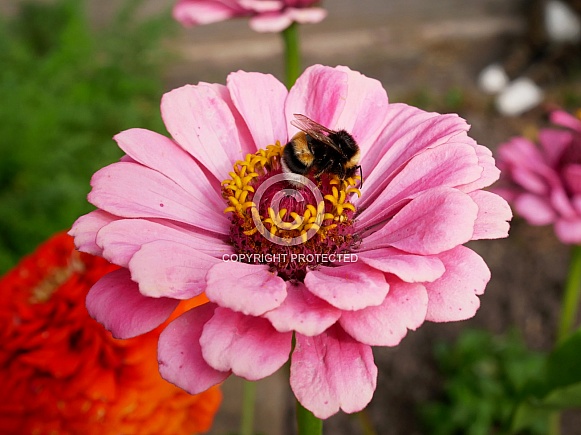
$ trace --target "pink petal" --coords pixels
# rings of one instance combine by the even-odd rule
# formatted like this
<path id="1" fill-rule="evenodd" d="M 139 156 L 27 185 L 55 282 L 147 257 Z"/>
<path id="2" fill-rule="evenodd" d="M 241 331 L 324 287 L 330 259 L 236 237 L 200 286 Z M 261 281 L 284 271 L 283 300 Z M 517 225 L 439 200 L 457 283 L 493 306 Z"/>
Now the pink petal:
<path id="1" fill-rule="evenodd" d="M 457 190 L 449 188 L 437 188 L 423 193 L 414 199 L 404 207 L 386 224 L 379 230 L 365 238 L 362 245 L 362 250 L 374 249 L 382 247 L 391 246 L 410 253 L 427 255 L 436 254 L 451 249 L 470 240 L 474 231 L 474 224 L 479 208 L 469 196 Z"/>
<path id="2" fill-rule="evenodd" d="M 122 217 L 135 218 L 163 218 L 185 223 L 210 231 L 221 234 L 229 234 L 229 222 L 222 210 L 213 208 L 206 201 L 198 199 L 169 179 L 156 171 L 137 164 L 120 162 L 103 168 L 93 175 L 91 182 L 93 188 L 88 197 L 91 203 L 104 210 Z"/>
<path id="3" fill-rule="evenodd" d="M 541 129 L 538 134 L 538 139 L 544 153 L 545 158 L 549 166 L 556 167 L 563 154 L 572 141 L 574 136 L 571 131 L 552 129 Z"/>
<path id="4" fill-rule="evenodd" d="M 159 240 L 144 244 L 133 256 L 129 263 L 132 280 L 139 284 L 139 290 L 143 295 L 155 298 L 166 297 L 177 299 L 189 299 L 202 293 L 206 288 L 206 274 L 211 267 L 222 261 L 203 253 L 189 246 L 167 241 Z"/>
<path id="5" fill-rule="evenodd" d="M 359 215 L 359 224 L 367 226 L 376 224 L 389 217 L 390 206 L 406 198 L 410 199 L 431 188 L 440 186 L 445 187 L 454 187 L 471 182 L 479 178 L 482 172 L 482 168 L 478 166 L 478 158 L 473 147 L 465 144 L 447 144 L 422 151 L 409 160 L 401 170 L 387 185 L 384 192 L 367 208 Z"/>
<path id="6" fill-rule="evenodd" d="M 216 305 L 208 303 L 189 310 L 170 323 L 162 332 L 159 338 L 158 349 L 159 370 L 162 377 L 168 381 L 178 386 L 191 394 L 198 394 L 223 381 L 230 375 L 230 371 L 218 371 L 209 366 L 203 358 L 200 343 L 200 339 L 205 324 L 212 318 Z"/>
<path id="7" fill-rule="evenodd" d="M 103 257 L 109 261 L 120 266 L 127 267 L 132 256 L 146 243 L 161 240 L 186 245 L 208 255 L 220 258 L 224 255 L 232 252 L 232 247 L 217 238 L 200 234 L 179 227 L 168 222 L 162 223 L 139 219 L 121 219 L 102 228 L 97 235 L 97 244 L 103 248 Z"/>
<path id="8" fill-rule="evenodd" d="M 563 110 L 554 110 L 550 115 L 550 119 L 552 123 L 569 128 L 581 134 L 581 120 L 574 116 Z"/>
<path id="9" fill-rule="evenodd" d="M 163 298 L 156 299 L 143 296 L 138 289 L 138 285 L 130 279 L 129 271 L 125 269 L 119 269 L 104 276 L 92 287 L 87 296 L 86 301 L 89 314 L 108 329 L 115 338 L 125 339 L 137 336 L 153 330 L 167 319 L 178 305 L 178 300 Z"/>
<path id="10" fill-rule="evenodd" d="M 100 210 L 96 210 L 80 217 L 76 220 L 68 234 L 74 237 L 75 241 L 75 247 L 80 251 L 99 256 L 102 255 L 102 249 L 96 242 L 97 233 L 100 229 L 119 218 L 104 211 Z"/>
<path id="11" fill-rule="evenodd" d="M 292 24 L 292 19 L 288 15 L 277 12 L 266 12 L 255 16 L 251 18 L 249 23 L 252 30 L 263 33 L 272 32 L 281 32 Z"/>
<path id="12" fill-rule="evenodd" d="M 359 206 L 368 206 L 384 191 L 389 179 L 389 175 L 395 172 L 410 159 L 420 151 L 450 142 L 470 144 L 474 141 L 465 134 L 469 127 L 464 120 L 455 115 L 442 115 L 435 113 L 431 113 L 403 104 L 396 103 L 388 105 L 385 115 L 387 121 L 385 127 L 374 142 L 374 146 L 364 154 L 361 163 L 366 172 L 365 177 L 365 194 L 358 203 Z"/>
<path id="13" fill-rule="evenodd" d="M 565 183 L 568 189 L 572 195 L 581 194 L 581 164 L 569 164 L 563 169 L 562 174 Z"/>
<path id="14" fill-rule="evenodd" d="M 359 145 L 363 154 L 370 148 L 385 125 L 386 119 L 385 112 L 389 106 L 387 94 L 381 82 L 375 79 L 370 78 L 356 71 L 351 70 L 347 67 L 343 66 L 339 66 L 335 69 L 348 75 L 347 92 L 345 96 L 345 100 L 344 111 L 340 112 L 336 122 L 336 128 L 344 129 L 351 133 Z"/>
<path id="15" fill-rule="evenodd" d="M 374 363 L 371 347 L 356 341 L 348 335 L 338 326 L 334 326 L 322 334 L 314 337 L 307 337 L 296 333 L 296 346 L 292 355 L 290 379 L 291 388 L 300 403 L 317 417 L 323 419 L 330 417 L 341 409 L 348 414 L 364 409 L 371 400 L 376 387 L 377 377 L 377 368 Z"/>
<path id="16" fill-rule="evenodd" d="M 231 371 L 237 375 L 249 380 L 257 380 L 273 374 L 277 370 L 287 361 L 291 350 L 291 343 L 292 333 L 279 333 L 272 326 L 269 321 L 263 318 L 247 316 L 232 311 L 226 308 L 217 307 L 213 317 L 206 324 L 200 339 L 203 357 L 210 366 L 217 370 L 224 371 Z"/>
<path id="17" fill-rule="evenodd" d="M 183 25 L 188 26 L 208 24 L 227 20 L 233 17 L 243 15 L 245 10 L 236 5 L 236 2 L 226 2 L 214 0 L 180 0 L 173 9 L 173 17 Z"/>
<path id="18" fill-rule="evenodd" d="M 439 255 L 446 268 L 445 274 L 437 281 L 425 284 L 428 291 L 428 307 L 426 320 L 437 322 L 443 322 L 464 320 L 473 317 L 480 305 L 480 301 L 477 295 L 483 294 L 486 285 L 490 279 L 490 272 L 485 262 L 478 254 L 463 246 L 459 246 Z"/>
<path id="19" fill-rule="evenodd" d="M 249 128 L 258 150 L 270 144 L 275 144 L 278 140 L 284 145 L 288 139 L 287 126 L 283 111 L 284 103 L 288 93 L 285 86 L 270 74 L 250 73 L 240 71 L 229 75 L 227 85 L 234 104 L 242 116 Z"/>
<path id="20" fill-rule="evenodd" d="M 114 137 L 120 148 L 136 161 L 143 165 L 153 169 L 169 178 L 201 202 L 215 210 L 219 210 L 223 208 L 224 201 L 222 197 L 220 184 L 215 179 L 209 180 L 197 162 L 177 144 L 170 139 L 155 132 L 135 128 L 118 134 Z"/>
<path id="21" fill-rule="evenodd" d="M 555 224 L 555 230 L 556 234 L 560 241 L 566 244 L 581 244 L 581 217 L 575 219 L 559 219 Z"/>
<path id="22" fill-rule="evenodd" d="M 557 180 L 559 181 L 553 185 L 549 196 L 550 202 L 555 211 L 563 217 L 569 219 L 576 219 L 577 214 L 569 196 L 561 182 L 561 180 Z"/>
<path id="23" fill-rule="evenodd" d="M 177 142 L 215 176 L 218 181 L 226 179 L 234 163 L 238 160 L 243 159 L 247 150 L 241 143 L 235 117 L 232 112 L 231 108 L 214 86 L 202 83 L 196 86 L 188 85 L 171 91 L 163 96 L 161 104 L 162 117 L 169 132 Z"/>
<path id="24" fill-rule="evenodd" d="M 548 194 L 549 187 L 548 187 L 546 178 L 542 176 L 539 172 L 523 167 L 513 166 L 510 170 L 509 174 L 512 181 L 526 190 L 538 195 L 544 195 Z"/>
<path id="25" fill-rule="evenodd" d="M 289 92 L 285 110 L 287 119 L 292 120 L 294 114 L 299 113 L 307 116 L 331 129 L 344 129 L 353 135 L 363 152 L 369 147 L 383 127 L 385 119 L 384 113 L 388 107 L 388 97 L 382 85 L 379 81 L 367 77 L 346 67 L 331 68 L 319 65 L 315 65 L 306 69 Z M 293 136 L 294 132 L 290 132 L 289 136 Z"/>
<path id="26" fill-rule="evenodd" d="M 535 145 L 530 140 L 523 138 L 515 138 L 498 148 L 498 153 L 501 159 L 500 164 L 510 180 L 532 193 L 540 195 L 547 195 L 550 189 L 560 185 L 559 177 L 553 168 L 549 167 L 543 155 Z"/>
<path id="27" fill-rule="evenodd" d="M 532 225 L 546 225 L 552 223 L 556 218 L 556 214 L 548 198 L 543 196 L 538 196 L 533 194 L 525 193 L 518 196 L 514 202 L 514 205 L 516 213 L 523 217 Z"/>
<path id="28" fill-rule="evenodd" d="M 498 186 L 494 186 L 491 190 L 492 192 L 497 194 L 507 201 L 511 205 L 515 199 L 520 195 L 522 190 L 518 188 L 512 186 L 508 186 L 504 185 Z"/>
<path id="29" fill-rule="evenodd" d="M 358 341 L 373 346 L 397 346 L 407 333 L 408 329 L 413 330 L 417 329 L 425 320 L 428 304 L 428 297 L 426 289 L 423 285 L 398 282 L 392 282 L 389 293 L 383 303 L 379 306 L 366 308 L 358 311 L 344 312 L 340 320 L 340 324 L 348 334 Z"/>
<path id="30" fill-rule="evenodd" d="M 479 190 L 470 193 L 469 195 L 478 207 L 478 213 L 474 229 L 472 240 L 487 239 L 495 239 L 508 237 L 509 223 L 512 217 L 512 213 L 509 205 L 504 199 L 493 193 Z"/>
<path id="31" fill-rule="evenodd" d="M 278 332 L 296 331 L 307 336 L 314 336 L 323 332 L 338 320 L 341 315 L 341 311 L 309 292 L 303 283 L 294 283 L 287 282 L 287 296 L 283 303 L 277 308 L 264 314 Z"/>
<path id="32" fill-rule="evenodd" d="M 386 281 L 383 273 L 369 266 L 362 264 L 354 263 L 337 267 L 322 267 L 316 270 L 309 271 L 306 276 L 304 282 L 309 291 L 335 307 L 344 310 L 357 310 L 367 307 L 381 304 L 390 289 Z"/>
<path id="33" fill-rule="evenodd" d="M 258 316 L 281 305 L 285 298 L 287 293 L 285 281 L 269 271 L 269 267 L 265 265 L 253 265 L 245 263 L 232 261 L 233 262 L 219 262 L 210 269 L 206 276 L 207 284 L 206 295 L 212 301 L 220 305 L 245 314 Z"/>
<path id="34" fill-rule="evenodd" d="M 314 65 L 305 70 L 290 90 L 286 103 L 285 111 L 286 117 L 289 121 L 294 119 L 294 114 L 302 114 L 331 129 L 338 128 L 337 119 L 344 109 L 348 90 L 348 73 L 319 65 Z M 289 132 L 289 136 L 293 136 L 298 130 L 293 127 Z"/>
<path id="35" fill-rule="evenodd" d="M 277 0 L 238 0 L 238 3 L 245 8 L 259 14 L 267 12 L 276 12 L 281 10 L 284 6 L 285 1 Z"/>
<path id="36" fill-rule="evenodd" d="M 500 178 L 500 171 L 496 164 L 491 151 L 486 147 L 479 145 L 477 145 L 474 141 L 473 146 L 476 152 L 478 159 L 478 164 L 482 169 L 482 173 L 478 179 L 470 183 L 457 186 L 459 190 L 467 193 L 490 186 Z"/>
<path id="37" fill-rule="evenodd" d="M 577 194 L 579 195 L 574 195 L 571 199 L 571 203 L 574 208 L 579 215 L 581 216 L 581 194 Z"/>
<path id="38" fill-rule="evenodd" d="M 370 266 L 383 272 L 394 274 L 402 280 L 406 282 L 431 282 L 441 277 L 445 270 L 444 266 L 440 260 L 434 256 L 413 255 L 391 248 L 381 248 L 381 249 L 366 251 L 357 253 L 358 259 L 362 262 Z"/>
<path id="39" fill-rule="evenodd" d="M 220 98 L 224 101 L 234 117 L 235 125 L 238 133 L 241 150 L 240 158 L 245 157 L 249 153 L 253 154 L 258 150 L 246 123 L 242 116 L 238 111 L 233 101 L 228 88 L 222 84 L 208 83 L 200 83 L 200 85 L 210 87 L 216 94 Z"/>
<path id="40" fill-rule="evenodd" d="M 521 137 L 517 137 L 512 139 L 498 148 L 498 154 L 503 161 L 517 167 L 520 167 L 535 171 L 537 169 L 546 165 L 544 157 L 534 143 L 528 139 Z"/>
<path id="41" fill-rule="evenodd" d="M 303 24 L 313 24 L 321 22 L 327 15 L 327 11 L 325 9 L 316 7 L 309 7 L 307 8 L 289 8 L 286 13 L 294 21 Z"/>

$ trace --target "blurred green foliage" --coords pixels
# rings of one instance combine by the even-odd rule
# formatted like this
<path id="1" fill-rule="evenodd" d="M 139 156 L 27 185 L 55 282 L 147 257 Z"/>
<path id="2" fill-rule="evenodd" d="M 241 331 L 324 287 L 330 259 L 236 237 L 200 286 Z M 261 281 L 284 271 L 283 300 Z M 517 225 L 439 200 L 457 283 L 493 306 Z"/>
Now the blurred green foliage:
<path id="1" fill-rule="evenodd" d="M 21 257 L 54 232 L 69 228 L 76 217 L 93 209 L 86 201 L 91 175 L 101 167 L 118 159 L 122 154 L 111 138 L 118 132 L 131 127 L 142 127 L 162 132 L 163 128 L 159 113 L 159 103 L 162 92 L 161 68 L 163 64 L 162 39 L 171 29 L 170 13 L 146 19 L 136 19 L 140 1 L 129 1 L 116 11 L 115 17 L 98 29 L 92 27 L 85 13 L 84 2 L 77 0 L 58 0 L 52 3 L 24 2 L 17 16 L 0 20 L 0 273 L 4 272 Z"/>
<path id="2" fill-rule="evenodd" d="M 449 435 L 453 434 L 472 435 L 507 434 L 511 432 L 513 415 L 521 402 L 527 397 L 529 384 L 535 381 L 543 371 L 546 357 L 539 353 L 528 350 L 516 332 L 505 336 L 495 336 L 486 331 L 465 330 L 455 344 L 438 343 L 436 350 L 436 358 L 444 380 L 443 394 L 440 401 L 429 402 L 421 406 L 420 413 L 427 433 L 438 435 Z M 549 411 L 538 410 L 537 414 L 528 419 L 521 427 L 518 433 L 522 434 L 541 435 L 547 434 Z"/>
<path id="3" fill-rule="evenodd" d="M 558 422 L 558 411 L 576 408 L 577 412 L 581 407 L 581 357 L 581 328 L 579 328 L 557 343 L 557 345 L 548 355 L 542 372 L 528 383 L 528 397 L 522 400 L 514 416 L 511 427 L 515 433 L 519 433 L 531 423 L 540 414 L 546 414 L 550 412 L 555 412 L 553 421 Z M 551 433 L 560 433 L 554 429 Z"/>

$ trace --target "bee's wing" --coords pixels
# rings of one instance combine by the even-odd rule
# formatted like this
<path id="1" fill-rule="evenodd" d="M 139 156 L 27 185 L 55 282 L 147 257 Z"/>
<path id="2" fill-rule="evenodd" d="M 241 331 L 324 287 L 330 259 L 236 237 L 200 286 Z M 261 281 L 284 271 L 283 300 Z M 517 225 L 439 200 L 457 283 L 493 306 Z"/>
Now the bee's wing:
<path id="1" fill-rule="evenodd" d="M 325 133 L 330 134 L 335 133 L 335 132 L 305 116 L 301 114 L 294 114 L 295 119 L 291 121 L 291 125 L 295 126 L 315 139 L 331 147 L 337 151 L 337 152 L 342 154 L 342 152 L 337 146 Z"/>
<path id="2" fill-rule="evenodd" d="M 307 132 L 307 130 L 320 131 L 324 132 L 328 134 L 334 133 L 334 131 L 329 129 L 326 127 L 316 122 L 304 115 L 300 114 L 294 114 L 295 119 L 291 120 L 291 124 L 296 127 L 303 131 Z"/>

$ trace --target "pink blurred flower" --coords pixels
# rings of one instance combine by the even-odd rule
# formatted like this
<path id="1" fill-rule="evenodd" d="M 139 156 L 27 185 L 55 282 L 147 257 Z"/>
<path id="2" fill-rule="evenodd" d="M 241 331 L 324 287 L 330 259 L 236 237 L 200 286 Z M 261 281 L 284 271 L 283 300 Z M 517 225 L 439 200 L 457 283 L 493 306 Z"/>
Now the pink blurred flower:
<path id="1" fill-rule="evenodd" d="M 540 148 L 524 137 L 517 137 L 499 147 L 499 165 L 503 171 L 503 178 L 497 192 L 513 205 L 516 212 L 523 217 L 532 225 L 544 225 L 553 224 L 557 237 L 565 244 L 581 244 L 581 120 L 561 110 L 551 112 L 551 121 L 565 129 L 548 128 L 541 130 L 538 137 Z"/>
<path id="2" fill-rule="evenodd" d="M 320 2 L 316 0 L 179 0 L 173 11 L 174 18 L 185 26 L 190 26 L 213 23 L 239 17 L 250 17 L 250 25 L 253 30 L 260 32 L 279 32 L 285 29 L 294 22 L 301 23 L 317 23 L 323 20 L 327 13 L 325 9 L 315 6 Z"/>
<path id="3" fill-rule="evenodd" d="M 371 346 L 394 346 L 425 321 L 443 322 L 463 320 L 474 316 L 491 273 L 482 258 L 462 244 L 471 240 L 507 237 L 511 211 L 503 198 L 482 190 L 500 176 L 490 152 L 467 135 L 469 127 L 458 115 L 429 113 L 404 104 L 390 104 L 381 83 L 343 67 L 330 68 L 318 65 L 306 70 L 290 91 L 272 75 L 240 72 L 229 75 L 226 86 L 206 83 L 185 86 L 165 94 L 161 104 L 162 117 L 173 139 L 140 128 L 123 132 L 114 137 L 127 156 L 94 174 L 89 200 L 99 209 L 78 219 L 72 230 L 78 249 L 101 256 L 124 268 L 105 277 L 91 289 L 87 300 L 88 310 L 120 339 L 140 335 L 164 322 L 179 301 L 205 293 L 210 302 L 187 312 L 168 325 L 160 337 L 158 357 L 162 376 L 191 393 L 200 392 L 234 374 L 253 381 L 273 374 L 291 357 L 290 385 L 299 401 L 321 419 L 343 410 L 350 413 L 363 409 L 373 397 L 377 374 Z M 304 188 L 302 202 L 287 198 L 278 214 L 258 200 L 259 192 L 274 183 L 281 174 L 280 156 L 284 145 L 298 130 L 289 123 L 298 112 L 332 129 L 346 129 L 360 145 L 364 185 L 360 192 L 351 178 L 342 182 L 325 174 L 316 182 L 324 201 L 314 200 Z M 263 198 L 273 199 L 293 186 L 285 182 L 264 191 Z M 297 244 L 285 243 L 293 235 L 309 239 Z M 322 222 L 314 222 L 317 213 L 324 214 Z M 267 231 L 257 231 L 256 219 Z"/>

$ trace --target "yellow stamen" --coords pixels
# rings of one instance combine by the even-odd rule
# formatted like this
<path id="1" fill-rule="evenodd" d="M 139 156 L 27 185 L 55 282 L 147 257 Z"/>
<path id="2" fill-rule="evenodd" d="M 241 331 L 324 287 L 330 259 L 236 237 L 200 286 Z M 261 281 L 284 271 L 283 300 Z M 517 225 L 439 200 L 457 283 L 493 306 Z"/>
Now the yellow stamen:
<path id="1" fill-rule="evenodd" d="M 307 210 L 310 212 L 310 216 L 316 216 L 317 214 L 317 210 L 312 204 L 308 204 L 307 206 Z"/>
<path id="2" fill-rule="evenodd" d="M 317 231 L 321 228 L 320 227 L 318 224 L 314 223 L 310 223 L 306 225 L 305 224 L 304 229 L 305 231 L 309 231 L 311 228 L 315 228 L 316 232 Z"/>
<path id="3" fill-rule="evenodd" d="M 237 196 L 237 198 L 240 203 L 244 203 L 245 202 L 249 192 L 246 190 L 239 190 L 241 191 L 237 191 L 235 196 Z"/>
<path id="4" fill-rule="evenodd" d="M 273 145 L 269 145 L 253 154 L 247 154 L 244 159 L 236 162 L 229 178 L 221 182 L 223 195 L 229 204 L 223 212 L 228 213 L 233 213 L 242 220 L 243 234 L 251 236 L 258 232 L 268 239 L 275 235 L 290 243 L 291 239 L 299 236 L 304 243 L 312 236 L 314 230 L 318 236 L 319 240 L 323 240 L 328 236 L 328 232 L 336 229 L 339 224 L 351 218 L 345 215 L 346 210 L 355 214 L 356 207 L 348 201 L 351 194 L 362 195 L 356 185 L 360 177 L 350 177 L 343 179 L 336 177 L 330 177 L 329 183 L 331 188 L 331 192 L 323 196 L 323 200 L 316 204 L 306 204 L 302 217 L 298 212 L 285 209 L 275 211 L 272 207 L 266 208 L 267 216 L 261 216 L 257 206 L 253 200 L 256 188 L 261 179 L 271 171 L 280 171 L 280 161 L 284 147 L 278 142 Z M 289 222 L 284 220 L 289 214 L 293 220 Z M 254 224 L 261 221 L 261 225 Z M 327 225 L 322 224 L 327 221 Z"/>
<path id="5" fill-rule="evenodd" d="M 355 193 L 359 196 L 357 197 L 361 197 L 361 193 L 359 189 L 355 188 L 349 188 L 345 191 L 348 193 Z"/>

